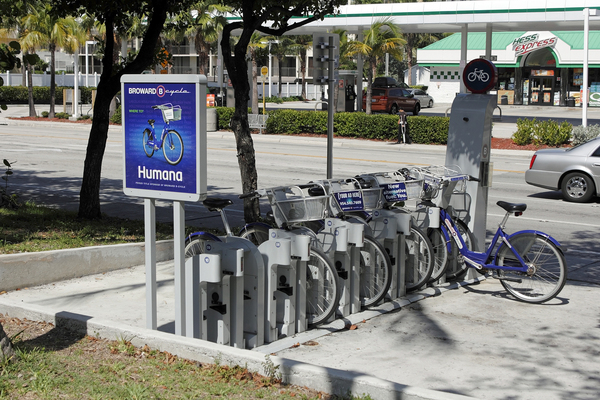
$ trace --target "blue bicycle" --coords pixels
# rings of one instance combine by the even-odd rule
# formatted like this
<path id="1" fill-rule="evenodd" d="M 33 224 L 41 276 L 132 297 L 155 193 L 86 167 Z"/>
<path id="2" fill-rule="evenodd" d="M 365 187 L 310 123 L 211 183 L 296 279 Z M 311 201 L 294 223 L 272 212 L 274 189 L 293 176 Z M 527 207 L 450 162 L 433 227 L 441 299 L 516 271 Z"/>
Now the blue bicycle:
<path id="1" fill-rule="evenodd" d="M 180 106 L 174 106 L 170 103 L 152 106 L 153 109 L 161 110 L 164 122 L 164 126 L 160 137 L 157 137 L 155 130 L 155 119 L 148 119 L 150 127 L 145 129 L 143 133 L 143 145 L 145 153 L 148 157 L 152 157 L 155 151 L 162 148 L 163 154 L 167 162 L 172 165 L 178 164 L 182 160 L 184 149 L 183 142 L 180 134 L 175 130 L 170 128 L 170 122 L 181 120 L 181 110 Z"/>
<path id="2" fill-rule="evenodd" d="M 506 213 L 495 234 L 493 239 L 485 252 L 471 251 L 454 219 L 444 207 L 440 208 L 440 220 L 458 249 L 460 264 L 463 269 L 474 268 L 482 275 L 492 271 L 492 277 L 500 280 L 503 287 L 518 300 L 530 303 L 542 303 L 552 299 L 557 296 L 565 285 L 567 274 L 566 260 L 559 243 L 552 237 L 542 232 L 535 230 L 523 230 L 510 235 L 503 231 L 510 215 L 520 216 L 527 208 L 527 204 L 498 201 L 497 205 L 504 209 Z M 428 185 L 441 187 L 454 184 L 459 179 L 477 181 L 479 180 L 467 175 L 430 179 L 425 178 Z"/>

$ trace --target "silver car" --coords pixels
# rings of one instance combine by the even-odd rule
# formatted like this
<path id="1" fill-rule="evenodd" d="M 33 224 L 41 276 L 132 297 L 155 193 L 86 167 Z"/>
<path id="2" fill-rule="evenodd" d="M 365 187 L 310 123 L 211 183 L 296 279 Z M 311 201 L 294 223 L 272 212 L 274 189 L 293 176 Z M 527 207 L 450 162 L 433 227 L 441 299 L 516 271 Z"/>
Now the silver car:
<path id="1" fill-rule="evenodd" d="M 413 93 L 414 97 L 418 99 L 419 99 L 421 105 L 424 107 L 432 108 L 434 104 L 434 101 L 432 97 L 423 90 L 419 89 L 406 89 L 410 92 Z"/>
<path id="2" fill-rule="evenodd" d="M 567 201 L 576 202 L 587 202 L 594 196 L 599 194 L 600 182 L 600 137 L 572 148 L 564 149 L 545 149 L 536 151 L 531 160 L 529 169 L 525 174 L 525 179 L 528 184 L 552 190 L 561 190 L 563 198 Z"/>

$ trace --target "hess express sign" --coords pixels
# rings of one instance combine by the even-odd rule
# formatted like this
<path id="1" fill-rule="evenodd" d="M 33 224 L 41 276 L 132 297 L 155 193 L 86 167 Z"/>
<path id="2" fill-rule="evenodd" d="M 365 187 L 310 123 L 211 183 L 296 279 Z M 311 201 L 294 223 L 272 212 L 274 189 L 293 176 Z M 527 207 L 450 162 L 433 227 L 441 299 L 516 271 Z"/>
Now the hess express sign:
<path id="1" fill-rule="evenodd" d="M 545 39 L 540 40 L 538 34 L 531 34 L 529 35 L 523 36 L 515 39 L 512 44 L 513 50 L 516 56 L 523 55 L 542 48 L 547 47 L 553 47 L 557 42 L 557 37 L 552 37 Z"/>

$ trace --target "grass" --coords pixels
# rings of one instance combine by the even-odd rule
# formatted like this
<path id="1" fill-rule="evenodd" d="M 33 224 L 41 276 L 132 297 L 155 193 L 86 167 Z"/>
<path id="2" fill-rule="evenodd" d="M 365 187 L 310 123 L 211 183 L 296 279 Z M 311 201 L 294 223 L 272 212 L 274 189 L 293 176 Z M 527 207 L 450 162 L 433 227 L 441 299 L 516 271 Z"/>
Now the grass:
<path id="1" fill-rule="evenodd" d="M 31 203 L 26 203 L 16 209 L 0 208 L 0 254 L 5 254 L 51 250 L 123 243 L 144 242 L 144 221 L 139 221 L 105 216 L 100 220 L 95 221 L 79 220 L 75 212 L 61 210 L 38 205 Z M 157 223 L 156 232 L 157 240 L 173 239 L 173 228 L 171 224 Z"/>
<path id="2" fill-rule="evenodd" d="M 263 365 L 267 377 L 253 373 L 242 366 L 229 367 L 219 363 L 203 364 L 179 358 L 171 354 L 144 347 L 136 348 L 125 338 L 111 341 L 83 335 L 46 323 L 5 317 L 0 314 L 0 322 L 15 346 L 16 358 L 0 364 L 0 399 L 129 399 L 133 400 L 152 399 L 211 399 L 216 398 L 239 399 L 343 399 L 302 387 L 283 385 L 278 368 L 267 357 Z M 27 203 L 16 209 L 0 208 L 0 254 L 37 251 L 144 241 L 144 222 L 104 216 L 101 221 L 86 221 L 77 219 L 76 213 L 37 205 L 32 203 Z M 157 240 L 172 239 L 173 229 L 171 225 L 158 223 L 156 231 Z M 370 400 L 369 396 L 355 397 L 350 396 L 342 398 Z"/>
<path id="3" fill-rule="evenodd" d="M 170 399 L 210 399 L 215 398 L 240 399 L 341 399 L 305 388 L 282 384 L 278 376 L 264 376 L 250 372 L 245 367 L 214 364 L 204 364 L 179 358 L 167 352 L 156 351 L 147 347 L 137 349 L 126 338 L 110 341 L 76 334 L 49 324 L 4 317 L 0 314 L 0 321 L 8 335 L 12 337 L 17 355 L 13 360 L 0 365 L 0 398 L 5 399 Z"/>

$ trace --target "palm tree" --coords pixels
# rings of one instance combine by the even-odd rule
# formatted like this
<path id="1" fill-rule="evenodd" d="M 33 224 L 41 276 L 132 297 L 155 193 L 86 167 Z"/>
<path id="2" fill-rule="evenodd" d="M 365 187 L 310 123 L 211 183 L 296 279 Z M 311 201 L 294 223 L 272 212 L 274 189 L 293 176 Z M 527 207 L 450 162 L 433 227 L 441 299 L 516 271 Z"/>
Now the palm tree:
<path id="1" fill-rule="evenodd" d="M 25 29 L 24 35 L 21 39 L 22 46 L 31 49 L 47 44 L 51 55 L 50 65 L 51 71 L 50 96 L 50 106 L 49 117 L 53 119 L 55 112 L 55 55 L 57 48 L 68 48 L 75 49 L 79 44 L 80 39 L 86 40 L 82 36 L 78 23 L 73 17 L 59 18 L 52 14 L 51 4 L 46 4 L 31 9 L 29 14 L 23 18 L 23 25 Z"/>
<path id="2" fill-rule="evenodd" d="M 312 48 L 312 35 L 298 35 L 292 37 L 293 43 L 290 47 L 295 54 L 300 58 L 300 71 L 302 79 L 302 87 L 301 96 L 303 100 L 306 100 L 305 79 L 306 81 L 306 65 L 307 59 L 306 55 L 308 49 Z"/>
<path id="3" fill-rule="evenodd" d="M 196 3 L 192 8 L 190 13 L 184 13 L 190 21 L 184 35 L 194 38 L 195 48 L 198 54 L 198 60 L 199 74 L 207 75 L 209 67 L 209 61 L 211 45 L 218 40 L 219 34 L 226 22 L 224 15 L 230 8 L 225 6 L 218 0 L 203 0 Z"/>
<path id="4" fill-rule="evenodd" d="M 258 75 L 257 70 L 257 66 L 258 50 L 266 48 L 268 45 L 263 36 L 261 36 L 258 32 L 254 32 L 251 37 L 250 41 L 248 45 L 248 50 L 250 58 L 252 65 L 252 97 L 251 108 L 253 114 L 258 114 L 258 98 L 257 77 Z M 263 114 L 265 111 L 263 109 Z"/>
<path id="5" fill-rule="evenodd" d="M 404 37 L 406 41 L 406 59 L 408 70 L 408 86 L 412 85 L 412 77 L 411 68 L 415 65 L 416 57 L 416 50 L 421 47 L 424 47 L 439 40 L 439 35 L 426 33 L 405 33 Z"/>
<path id="6" fill-rule="evenodd" d="M 293 41 L 290 37 L 286 36 L 277 37 L 271 36 L 265 37 L 270 41 L 277 41 L 271 48 L 270 54 L 276 57 L 278 61 L 278 97 L 282 98 L 282 70 L 284 62 L 284 57 L 288 55 L 294 55 L 292 45 L 293 45 Z"/>
<path id="7" fill-rule="evenodd" d="M 362 42 L 354 40 L 348 43 L 348 55 L 353 55 L 362 54 L 368 65 L 367 80 L 366 113 L 371 115 L 372 84 L 373 79 L 376 74 L 377 65 L 382 62 L 384 55 L 388 53 L 398 60 L 402 59 L 403 46 L 407 43 L 401 36 L 401 31 L 396 25 L 392 23 L 390 18 L 384 18 L 374 22 L 369 29 L 364 32 L 364 38 Z"/>

